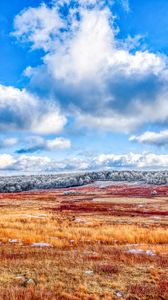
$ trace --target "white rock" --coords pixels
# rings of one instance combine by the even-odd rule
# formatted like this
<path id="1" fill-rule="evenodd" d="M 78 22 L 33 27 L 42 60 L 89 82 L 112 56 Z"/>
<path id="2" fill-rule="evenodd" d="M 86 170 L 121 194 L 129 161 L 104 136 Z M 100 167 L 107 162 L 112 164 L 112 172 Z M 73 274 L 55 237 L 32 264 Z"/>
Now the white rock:
<path id="1" fill-rule="evenodd" d="M 47 243 L 41 242 L 37 243 L 34 243 L 30 246 L 35 247 L 52 247 L 52 245 Z"/>
<path id="2" fill-rule="evenodd" d="M 135 254 L 145 254 L 145 251 L 140 249 L 131 249 L 127 251 L 128 253 Z"/>
<path id="3" fill-rule="evenodd" d="M 155 256 L 156 255 L 154 251 L 150 250 L 148 250 L 147 249 L 146 254 L 150 256 Z"/>
<path id="4" fill-rule="evenodd" d="M 85 273 L 87 275 L 92 275 L 93 273 L 93 271 L 91 270 L 86 270 Z"/>
<path id="5" fill-rule="evenodd" d="M 119 298 L 123 296 L 123 294 L 119 291 L 117 291 L 116 294 L 117 298 L 118 296 Z"/>
<path id="6" fill-rule="evenodd" d="M 16 239 L 9 239 L 9 243 L 17 243 L 19 241 Z"/>
<path id="7" fill-rule="evenodd" d="M 141 254 L 145 255 L 152 256 L 156 255 L 154 251 L 150 250 L 145 250 L 147 251 L 140 249 L 130 249 L 126 252 L 133 254 Z"/>

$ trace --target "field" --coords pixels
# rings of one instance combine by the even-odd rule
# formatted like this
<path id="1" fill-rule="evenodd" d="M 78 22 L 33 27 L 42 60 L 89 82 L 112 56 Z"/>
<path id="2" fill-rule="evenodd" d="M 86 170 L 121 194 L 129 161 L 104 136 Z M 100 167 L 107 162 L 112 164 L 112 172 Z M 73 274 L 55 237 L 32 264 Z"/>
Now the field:
<path id="1" fill-rule="evenodd" d="M 80 299 L 87 300 L 107 299 L 147 300 L 157 299 L 168 300 L 168 294 L 168 186 L 159 186 L 115 185 L 101 187 L 89 185 L 84 187 L 44 191 L 0 194 L 0 300 L 51 300 L 55 299 L 62 300 L 76 300 Z"/>

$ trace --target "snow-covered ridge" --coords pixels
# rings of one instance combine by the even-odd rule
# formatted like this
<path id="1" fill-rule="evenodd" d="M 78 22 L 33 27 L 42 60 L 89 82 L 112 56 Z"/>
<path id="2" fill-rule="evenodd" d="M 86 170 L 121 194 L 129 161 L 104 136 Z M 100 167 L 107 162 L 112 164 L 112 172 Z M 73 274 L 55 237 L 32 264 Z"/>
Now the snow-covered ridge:
<path id="1" fill-rule="evenodd" d="M 126 182 L 133 183 L 137 182 L 141 184 L 168 185 L 168 171 L 102 171 L 100 172 L 92 172 L 80 174 L 79 173 L 73 174 L 65 174 L 57 175 L 59 174 L 42 175 L 20 176 L 16 176 L 0 177 L 0 192 L 16 192 L 32 190 L 38 189 L 39 190 L 43 189 L 66 188 L 70 187 L 81 186 L 92 183 L 95 181 L 111 181 L 112 183 L 116 182 Z"/>

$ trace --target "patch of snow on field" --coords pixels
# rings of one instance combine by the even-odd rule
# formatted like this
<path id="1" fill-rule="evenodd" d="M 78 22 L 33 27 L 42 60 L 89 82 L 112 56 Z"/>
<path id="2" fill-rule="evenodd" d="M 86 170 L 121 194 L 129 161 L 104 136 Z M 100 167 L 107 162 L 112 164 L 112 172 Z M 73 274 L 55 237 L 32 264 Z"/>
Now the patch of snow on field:
<path id="1" fill-rule="evenodd" d="M 30 246 L 35 247 L 52 247 L 52 245 L 47 243 L 41 242 L 37 243 L 34 243 Z"/>
<path id="2" fill-rule="evenodd" d="M 97 187 L 99 188 L 103 188 L 113 185 L 113 182 L 111 181 L 96 181 L 93 183 L 89 185 Z"/>
<path id="3" fill-rule="evenodd" d="M 160 220 L 162 218 L 158 216 L 154 216 L 153 219 Z"/>
<path id="4" fill-rule="evenodd" d="M 84 219 L 80 218 L 76 218 L 75 221 L 75 222 L 83 224 L 92 225 L 93 223 Z"/>
<path id="5" fill-rule="evenodd" d="M 85 273 L 87 275 L 92 275 L 93 273 L 93 271 L 91 270 L 86 270 Z"/>
<path id="6" fill-rule="evenodd" d="M 143 254 L 144 255 L 145 254 L 149 256 L 153 256 L 156 255 L 154 251 L 150 250 L 144 251 L 146 250 L 138 249 L 130 249 L 126 252 L 133 254 Z"/>
<path id="7" fill-rule="evenodd" d="M 34 218 L 39 219 L 44 218 L 48 215 L 44 214 L 34 215 L 28 214 L 24 214 L 26 215 L 22 215 L 21 217 L 26 218 Z"/>
<path id="8" fill-rule="evenodd" d="M 117 181 L 109 180 L 105 181 L 107 180 L 102 181 L 96 180 L 98 181 L 95 181 L 91 183 L 90 183 L 83 186 L 93 186 L 97 188 L 103 188 L 101 189 L 108 187 L 116 185 L 116 184 L 119 185 L 123 186 L 125 184 L 129 186 L 129 185 L 131 186 L 136 185 L 134 186 L 144 185 L 144 186 L 146 185 L 142 182 L 137 181 L 135 182 L 131 181 L 131 182 L 124 180 L 126 181 Z"/>
<path id="9" fill-rule="evenodd" d="M 147 249 L 146 254 L 150 256 L 155 256 L 156 255 L 154 251 L 150 250 L 148 250 Z"/>
<path id="10" fill-rule="evenodd" d="M 14 244 L 18 242 L 18 240 L 16 239 L 9 239 L 9 243 Z"/>

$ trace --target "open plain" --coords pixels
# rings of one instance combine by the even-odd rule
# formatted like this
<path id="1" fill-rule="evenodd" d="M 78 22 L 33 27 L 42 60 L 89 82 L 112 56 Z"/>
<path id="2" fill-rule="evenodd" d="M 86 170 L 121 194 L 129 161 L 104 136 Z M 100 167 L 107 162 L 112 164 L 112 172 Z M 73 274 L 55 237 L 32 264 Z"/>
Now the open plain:
<path id="1" fill-rule="evenodd" d="M 77 300 L 118 299 L 137 300 L 168 299 L 168 211 L 167 207 L 168 199 L 168 186 L 138 185 L 116 184 L 111 185 L 91 184 L 83 187 L 59 189 L 44 191 L 38 191 L 0 194 L 0 300 L 7 300 L 51 300 L 55 299 L 62 300 Z"/>

